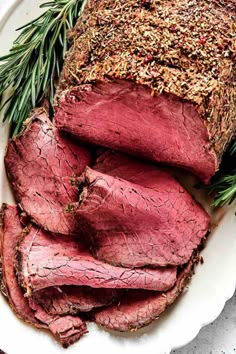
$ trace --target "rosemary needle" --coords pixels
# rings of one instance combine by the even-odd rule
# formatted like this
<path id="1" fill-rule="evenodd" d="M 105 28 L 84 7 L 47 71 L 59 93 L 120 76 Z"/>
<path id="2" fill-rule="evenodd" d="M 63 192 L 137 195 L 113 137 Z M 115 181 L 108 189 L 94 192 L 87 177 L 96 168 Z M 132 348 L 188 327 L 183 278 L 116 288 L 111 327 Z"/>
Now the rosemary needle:
<path id="1" fill-rule="evenodd" d="M 67 30 L 73 28 L 83 8 L 85 0 L 55 0 L 42 4 L 41 7 L 47 9 L 42 15 L 29 23 L 18 29 L 22 31 L 13 44 L 13 46 L 8 54 L 0 58 L 0 101 L 2 101 L 4 92 L 11 87 L 11 92 L 9 97 L 1 107 L 0 110 L 4 110 L 4 121 L 8 119 L 14 125 L 13 135 L 16 135 L 20 130 L 24 121 L 28 116 L 31 110 L 39 104 L 44 97 L 48 99 L 52 107 L 55 90 L 54 82 L 58 77 L 62 68 L 66 51 L 68 50 Z"/>
<path id="2" fill-rule="evenodd" d="M 236 158 L 236 140 L 233 140 L 225 153 L 219 170 L 213 178 L 209 187 L 210 193 L 215 195 L 213 206 L 217 207 L 218 206 L 222 206 L 227 204 L 231 204 L 236 198 L 236 166 L 235 162 Z"/>

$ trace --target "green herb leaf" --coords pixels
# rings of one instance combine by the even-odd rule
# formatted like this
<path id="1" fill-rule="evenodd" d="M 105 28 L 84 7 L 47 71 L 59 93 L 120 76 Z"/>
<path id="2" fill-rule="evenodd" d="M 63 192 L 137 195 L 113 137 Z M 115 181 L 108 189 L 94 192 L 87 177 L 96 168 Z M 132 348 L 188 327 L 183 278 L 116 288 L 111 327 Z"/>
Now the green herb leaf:
<path id="1" fill-rule="evenodd" d="M 47 98 L 52 106 L 55 89 L 54 82 L 57 78 L 62 68 L 66 50 L 68 47 L 66 32 L 74 26 L 82 10 L 86 0 L 55 0 L 43 4 L 40 8 L 47 8 L 47 11 L 34 20 L 18 29 L 23 31 L 14 42 L 13 46 L 8 55 L 0 57 L 0 101 L 2 101 L 3 95 L 7 89 L 12 88 L 13 92 L 5 104 L 1 104 L 0 111 L 4 110 L 4 122 L 7 118 L 14 125 L 13 135 L 17 134 L 20 130 L 24 121 L 29 115 L 31 110 L 41 103 L 42 98 Z"/>
<path id="2" fill-rule="evenodd" d="M 236 197 L 236 172 L 235 174 L 222 177 L 220 180 L 215 183 L 214 184 L 211 189 L 211 192 L 216 192 L 216 196 L 214 202 L 213 201 L 213 206 L 222 206 L 227 204 L 231 204 Z"/>
<path id="3" fill-rule="evenodd" d="M 236 158 L 236 140 L 233 140 L 223 157 L 221 165 L 219 170 L 216 174 L 212 179 L 209 189 L 210 194 L 214 194 L 215 198 L 213 204 L 214 207 L 230 204 L 236 199 L 236 162 L 235 164 Z"/>

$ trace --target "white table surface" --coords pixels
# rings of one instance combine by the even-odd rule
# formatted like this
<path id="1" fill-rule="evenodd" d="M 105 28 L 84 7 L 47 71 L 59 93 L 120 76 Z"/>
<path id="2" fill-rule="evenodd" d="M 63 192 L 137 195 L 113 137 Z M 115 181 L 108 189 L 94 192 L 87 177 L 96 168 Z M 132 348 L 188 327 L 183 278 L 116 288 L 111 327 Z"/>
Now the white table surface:
<path id="1" fill-rule="evenodd" d="M 197 337 L 190 343 L 184 347 L 177 350 L 173 350 L 170 354 L 236 354 L 236 292 L 233 298 L 228 301 L 223 311 L 219 317 L 215 321 L 209 325 L 201 329 Z M 13 3 L 17 1 L 14 0 L 0 0 L 0 17 L 5 12 L 5 19 L 7 19 L 8 14 Z"/>

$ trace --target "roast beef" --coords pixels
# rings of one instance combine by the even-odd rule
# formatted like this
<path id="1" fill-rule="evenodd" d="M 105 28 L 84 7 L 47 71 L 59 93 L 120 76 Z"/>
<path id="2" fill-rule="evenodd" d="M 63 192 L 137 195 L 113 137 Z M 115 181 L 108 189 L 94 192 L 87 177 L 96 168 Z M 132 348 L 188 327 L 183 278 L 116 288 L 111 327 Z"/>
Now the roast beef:
<path id="1" fill-rule="evenodd" d="M 85 323 L 77 316 L 57 316 L 59 315 L 52 316 L 48 315 L 42 307 L 35 303 L 35 302 L 32 298 L 28 300 L 31 308 L 34 312 L 36 318 L 42 323 L 46 325 L 57 340 L 62 344 L 64 348 L 66 348 L 74 343 L 80 339 L 82 335 L 86 334 L 88 332 Z"/>
<path id="2" fill-rule="evenodd" d="M 97 289 L 89 287 L 69 286 L 63 286 L 61 287 L 52 287 L 41 290 L 34 293 L 33 297 L 34 301 L 42 307 L 48 314 L 53 315 L 62 315 L 69 314 L 74 315 L 79 313 L 77 312 L 88 312 L 96 308 L 97 308 L 109 305 L 115 300 L 117 301 L 121 294 L 119 289 Z"/>
<path id="3" fill-rule="evenodd" d="M 33 313 L 29 308 L 27 299 L 24 298 L 22 289 L 18 286 L 17 279 L 15 272 L 15 260 L 17 244 L 22 231 L 22 226 L 20 222 L 19 214 L 16 206 L 11 206 L 4 204 L 1 210 L 1 246 L 2 270 L 2 292 L 7 297 L 10 304 L 20 318 L 28 322 L 41 326 L 35 318 Z M 34 293 L 34 301 L 41 305 L 47 313 L 53 315 L 76 314 L 79 312 L 86 312 L 90 311 L 94 308 L 105 306 L 111 303 L 120 296 L 120 292 L 116 289 L 96 289 L 88 287 L 64 286 L 65 287 L 49 288 L 45 289 L 38 292 Z"/>
<path id="4" fill-rule="evenodd" d="M 78 200 L 78 190 L 73 184 L 74 178 L 82 172 L 85 166 L 90 164 L 91 160 L 91 154 L 87 149 L 74 143 L 57 132 L 43 110 L 37 110 L 32 117 L 26 126 L 25 130 L 16 137 L 10 140 L 7 150 L 5 160 L 5 164 L 7 172 L 16 200 L 20 205 L 32 218 L 38 224 L 45 229 L 60 233 L 74 233 L 77 227 L 77 222 L 69 212 L 65 209 L 65 205 Z"/>
<path id="5" fill-rule="evenodd" d="M 187 263 L 192 254 L 193 250 L 197 248 L 206 234 L 209 227 L 209 217 L 206 213 L 191 197 L 169 173 L 150 167 L 146 169 L 144 164 L 135 161 L 125 164 L 125 157 L 123 167 L 116 169 L 112 173 L 122 175 L 122 170 L 126 178 L 125 169 L 129 169 L 130 180 L 134 180 L 152 188 L 145 188 L 140 185 L 87 168 L 80 185 L 81 195 L 79 203 L 71 206 L 72 212 L 79 218 L 85 237 L 89 237 L 93 241 L 92 246 L 96 257 L 112 264 L 130 267 L 139 267 L 147 265 L 157 266 L 178 265 Z M 117 159 L 122 159 L 119 154 Z"/>
<path id="6" fill-rule="evenodd" d="M 204 182 L 208 182 L 218 167 L 222 153 L 235 131 L 236 124 L 235 111 L 236 97 L 234 23 L 236 16 L 235 0 L 224 0 L 220 2 L 209 0 L 173 0 L 161 1 L 121 0 L 118 5 L 112 0 L 88 0 L 86 9 L 79 19 L 75 29 L 72 46 L 67 56 L 57 94 L 55 123 L 58 128 L 71 133 L 85 141 L 112 148 L 149 159 L 185 168 L 200 177 Z"/>
<path id="7" fill-rule="evenodd" d="M 9 206 L 4 204 L 1 210 L 1 248 L 2 270 L 2 282 L 3 284 L 1 288 L 4 289 L 3 293 L 6 297 L 11 307 L 18 317 L 26 322 L 31 324 L 37 327 L 41 328 L 45 327 L 42 323 L 35 318 L 34 313 L 30 308 L 27 300 L 24 296 L 22 289 L 20 288 L 18 284 L 14 266 L 15 266 L 15 260 L 16 250 L 18 239 L 22 229 L 18 215 L 17 207 L 13 206 Z"/>
<path id="8" fill-rule="evenodd" d="M 151 268 L 140 269 L 133 269 L 117 267 L 104 263 L 93 258 L 90 254 L 78 240 L 68 237 L 49 234 L 34 226 L 28 228 L 28 234 L 25 230 L 25 235 L 20 242 L 18 250 L 18 266 L 19 282 L 26 290 L 28 297 L 34 292 L 51 286 L 74 285 L 80 285 L 89 286 L 95 288 L 124 288 L 138 288 L 150 290 L 157 290 L 164 291 L 172 287 L 176 281 L 176 267 L 151 269 Z"/>
<path id="9" fill-rule="evenodd" d="M 130 331 L 138 329 L 149 324 L 160 316 L 170 304 L 172 304 L 182 292 L 190 280 L 193 272 L 194 265 L 197 259 L 192 258 L 188 264 L 180 274 L 174 287 L 170 290 L 164 293 L 141 290 L 138 291 L 134 290 L 128 291 L 119 302 L 119 303 L 98 311 L 95 316 L 95 322 L 109 329 L 120 331 Z"/>
<path id="10" fill-rule="evenodd" d="M 49 329 L 56 339 L 65 347 L 67 347 L 79 339 L 83 334 L 87 333 L 86 325 L 79 317 L 63 316 L 59 317 L 58 315 L 53 316 L 47 315 L 43 308 L 35 303 L 33 299 L 30 300 L 30 305 L 23 291 L 18 284 L 17 277 L 15 271 L 15 260 L 17 244 L 22 230 L 17 207 L 4 204 L 1 210 L 1 252 L 3 273 L 4 293 L 8 300 L 11 307 L 20 319 L 38 328 L 45 328 Z"/>

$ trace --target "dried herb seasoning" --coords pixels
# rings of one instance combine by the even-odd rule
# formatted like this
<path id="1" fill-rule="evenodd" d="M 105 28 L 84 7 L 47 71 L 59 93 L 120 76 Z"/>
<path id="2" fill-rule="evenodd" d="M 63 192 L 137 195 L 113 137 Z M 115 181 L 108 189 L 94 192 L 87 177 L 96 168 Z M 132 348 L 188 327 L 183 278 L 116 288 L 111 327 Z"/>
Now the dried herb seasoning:
<path id="1" fill-rule="evenodd" d="M 89 0 L 88 5 L 76 25 L 77 36 L 75 35 L 73 45 L 67 56 L 67 60 L 63 70 L 58 95 L 71 83 L 71 87 L 81 84 L 91 83 L 95 80 L 109 78 L 128 79 L 150 87 L 152 96 L 164 92 L 175 95 L 195 103 L 209 133 L 211 147 L 221 156 L 229 139 L 234 133 L 234 128 L 236 120 L 235 111 L 236 92 L 235 79 L 236 64 L 235 60 L 236 46 L 236 33 L 235 29 L 236 9 L 235 0 L 223 0 L 219 2 L 211 0 L 180 0 L 152 1 L 149 7 L 143 6 L 143 1 L 131 0 L 127 1 L 123 0 L 117 1 L 111 0 L 101 1 Z M 76 51 L 75 48 L 84 48 Z"/>

